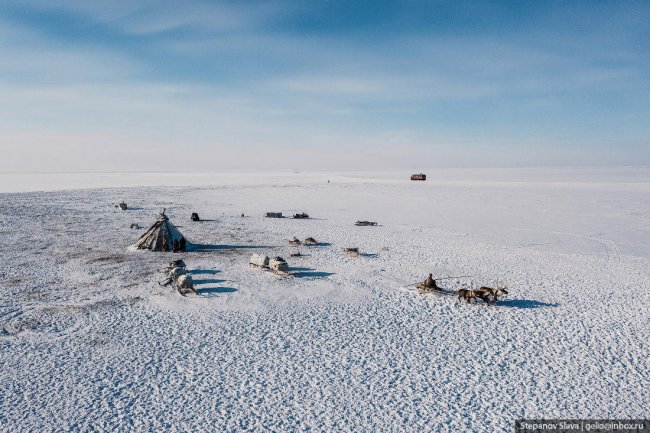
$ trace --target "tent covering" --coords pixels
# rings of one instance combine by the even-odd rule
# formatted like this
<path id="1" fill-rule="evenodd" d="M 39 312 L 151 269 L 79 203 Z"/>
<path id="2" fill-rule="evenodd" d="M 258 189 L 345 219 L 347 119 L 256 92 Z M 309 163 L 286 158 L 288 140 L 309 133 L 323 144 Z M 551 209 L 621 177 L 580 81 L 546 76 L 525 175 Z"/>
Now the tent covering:
<path id="1" fill-rule="evenodd" d="M 152 251 L 185 251 L 189 244 L 180 232 L 169 220 L 164 211 L 160 215 L 155 223 L 142 235 L 133 246 L 138 249 L 148 249 Z"/>

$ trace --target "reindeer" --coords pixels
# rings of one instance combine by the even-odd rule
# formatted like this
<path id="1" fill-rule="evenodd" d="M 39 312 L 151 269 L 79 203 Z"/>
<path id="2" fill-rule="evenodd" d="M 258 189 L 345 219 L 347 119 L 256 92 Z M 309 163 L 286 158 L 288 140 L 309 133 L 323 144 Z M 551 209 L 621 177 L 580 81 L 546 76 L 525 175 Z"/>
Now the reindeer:
<path id="1" fill-rule="evenodd" d="M 476 297 L 477 295 L 475 290 L 461 289 L 457 291 L 459 301 L 461 299 L 465 299 L 469 304 L 472 298 L 476 301 Z"/>
<path id="2" fill-rule="evenodd" d="M 496 302 L 499 295 L 507 295 L 508 293 L 507 288 L 505 287 L 501 288 L 499 288 L 495 289 L 492 293 L 494 302 Z"/>
<path id="3" fill-rule="evenodd" d="M 498 296 L 503 295 L 508 295 L 507 287 L 499 281 L 495 283 L 496 288 L 494 288 L 483 286 L 476 290 L 482 294 L 481 298 L 489 304 L 488 296 L 492 296 L 494 304 L 498 301 Z"/>
<path id="4" fill-rule="evenodd" d="M 476 296 L 477 297 L 484 301 L 487 305 L 490 305 L 490 296 L 493 296 L 492 289 L 486 288 L 488 287 L 482 287 L 472 290 L 475 292 Z"/>
<path id="5" fill-rule="evenodd" d="M 484 287 L 479 288 L 476 282 L 472 281 L 471 285 L 471 289 L 461 289 L 457 291 L 459 301 L 461 298 L 465 299 L 469 304 L 472 298 L 476 301 L 477 298 L 479 298 L 489 305 L 490 303 L 489 297 L 492 293 Z"/>

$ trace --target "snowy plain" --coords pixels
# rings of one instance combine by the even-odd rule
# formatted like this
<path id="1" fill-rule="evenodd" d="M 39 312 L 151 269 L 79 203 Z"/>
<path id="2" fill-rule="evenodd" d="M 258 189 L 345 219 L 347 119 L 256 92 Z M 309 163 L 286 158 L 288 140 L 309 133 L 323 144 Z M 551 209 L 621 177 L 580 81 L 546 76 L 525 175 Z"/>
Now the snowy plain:
<path id="1" fill-rule="evenodd" d="M 408 172 L 338 173 L 292 171 L 273 173 L 78 174 L 0 174 L 0 431 L 172 431 L 507 432 L 516 418 L 650 418 L 650 295 L 650 168 L 589 169 L 427 170 L 427 182 L 410 182 Z M 419 293 L 408 286 L 432 272 L 437 277 L 471 275 L 474 281 L 489 284 L 501 278 L 511 293 L 495 306 L 462 303 L 451 297 Z M 153 223 L 162 208 L 190 242 L 203 245 L 200 251 L 179 254 L 132 251 L 127 248 Z M 196 283 L 199 295 L 182 297 L 168 287 L 160 287 L 158 269 L 174 258 L 184 258 Z M 285 279 L 247 266 L 251 253 L 285 256 L 295 277 Z M 301 248 L 304 257 L 287 257 L 297 249 L 286 244 L 291 236 L 316 238 L 323 245 Z M 262 218 L 266 211 L 308 212 L 310 220 Z M 441 281 L 449 289 L 467 287 L 472 279 Z M 343 247 L 358 247 L 367 254 L 355 258 L 342 255 Z M 358 218 L 379 222 L 377 227 L 354 227 Z M 131 207 L 124 213 L 114 206 L 124 199 Z M 188 218 L 195 211 L 206 221 L 193 223 Z"/>

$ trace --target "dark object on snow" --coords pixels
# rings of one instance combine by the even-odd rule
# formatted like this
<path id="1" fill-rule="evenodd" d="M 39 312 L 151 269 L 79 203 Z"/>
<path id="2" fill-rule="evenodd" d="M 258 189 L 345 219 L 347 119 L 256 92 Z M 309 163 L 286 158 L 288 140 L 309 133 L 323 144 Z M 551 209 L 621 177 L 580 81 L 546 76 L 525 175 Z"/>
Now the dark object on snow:
<path id="1" fill-rule="evenodd" d="M 293 257 L 301 257 L 302 255 L 300 251 L 299 251 L 295 253 L 291 253 L 290 256 Z"/>
<path id="2" fill-rule="evenodd" d="M 486 287 L 488 286 L 482 286 L 478 288 L 473 288 L 474 292 L 475 292 L 477 297 L 480 298 L 489 305 L 490 301 L 489 297 L 492 296 L 493 298 L 493 302 L 496 303 L 499 295 L 507 295 L 508 291 L 506 286 L 502 286 L 501 283 L 497 282 L 496 288 Z"/>
<path id="3" fill-rule="evenodd" d="M 297 246 L 301 245 L 301 244 L 300 240 L 295 237 L 292 238 L 288 240 L 289 244 L 293 246 Z"/>
<path id="4" fill-rule="evenodd" d="M 318 243 L 313 237 L 309 237 L 305 239 L 304 244 L 307 245 L 317 245 Z"/>
<path id="5" fill-rule="evenodd" d="M 357 226 L 376 226 L 377 224 L 377 222 L 365 221 L 358 221 L 354 224 Z"/>
<path id="6" fill-rule="evenodd" d="M 196 222 L 201 220 L 200 219 L 198 213 L 195 212 L 191 214 L 191 220 Z"/>
<path id="7" fill-rule="evenodd" d="M 152 251 L 174 251 L 174 242 L 178 242 L 178 251 L 186 251 L 187 245 L 187 241 L 177 228 L 171 223 L 163 210 L 158 219 L 138 240 L 134 245 L 137 249 L 148 249 Z"/>
<path id="8" fill-rule="evenodd" d="M 461 289 L 457 291 L 458 299 L 459 300 L 463 299 L 467 301 L 468 304 L 473 298 L 476 303 L 476 298 L 477 296 L 476 291 L 472 290 L 465 289 Z"/>
<path id="9" fill-rule="evenodd" d="M 413 181 L 425 181 L 426 179 L 426 174 L 422 173 L 412 174 L 411 179 Z"/>
<path id="10" fill-rule="evenodd" d="M 267 212 L 265 215 L 266 218 L 284 218 L 282 212 Z"/>
<path id="11" fill-rule="evenodd" d="M 128 209 L 128 207 L 126 203 L 124 202 L 120 202 L 122 203 L 118 203 L 120 204 L 118 205 L 120 209 L 124 211 Z"/>
<path id="12" fill-rule="evenodd" d="M 170 261 L 167 267 L 159 269 L 158 268 L 158 272 L 167 273 L 176 268 L 180 269 L 184 269 L 186 266 L 185 262 L 181 259 L 177 259 L 179 260 Z"/>
<path id="13" fill-rule="evenodd" d="M 181 259 L 177 259 L 179 260 L 176 260 L 169 262 L 169 266 L 173 268 L 175 267 L 179 267 L 183 268 L 187 266 L 186 265 L 185 262 Z"/>
<path id="14" fill-rule="evenodd" d="M 430 273 L 428 277 L 421 283 L 418 283 L 416 286 L 419 290 L 424 291 L 442 290 L 441 288 L 437 286 L 436 282 L 437 281 L 432 278 L 432 274 Z"/>
<path id="15" fill-rule="evenodd" d="M 132 223 L 130 226 L 131 229 L 140 229 L 141 227 L 136 223 Z"/>
<path id="16" fill-rule="evenodd" d="M 304 213 L 296 214 L 292 217 L 295 219 L 308 219 L 309 217 L 309 215 L 303 212 Z"/>
<path id="17" fill-rule="evenodd" d="M 359 249 L 355 247 L 356 248 L 349 247 L 351 248 L 344 248 L 344 252 L 345 254 L 350 256 L 355 257 L 359 256 Z"/>

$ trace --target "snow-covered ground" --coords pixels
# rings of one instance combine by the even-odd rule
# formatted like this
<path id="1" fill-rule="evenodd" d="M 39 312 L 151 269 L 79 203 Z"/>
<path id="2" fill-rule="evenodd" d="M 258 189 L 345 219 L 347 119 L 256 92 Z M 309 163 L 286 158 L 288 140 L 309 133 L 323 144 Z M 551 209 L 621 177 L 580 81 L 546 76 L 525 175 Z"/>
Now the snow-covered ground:
<path id="1" fill-rule="evenodd" d="M 609 418 L 646 418 L 650 416 L 650 295 L 650 169 L 455 170 L 429 171 L 428 182 L 410 182 L 407 173 L 245 173 L 150 175 L 0 175 L 2 191 L 103 187 L 88 189 L 0 194 L 0 431 L 367 431 L 507 432 L 517 417 Z M 453 297 L 420 294 L 407 286 L 431 272 L 436 276 L 472 275 L 476 282 L 506 281 L 511 294 L 496 306 L 460 303 Z M 202 251 L 179 254 L 132 251 L 128 248 L 163 209 L 191 242 L 203 244 Z M 156 282 L 163 276 L 155 271 L 175 257 L 186 260 L 200 295 L 183 297 Z M 247 266 L 253 252 L 287 257 L 295 277 L 285 279 Z M 291 258 L 287 237 L 314 237 L 325 244 L 301 249 L 305 257 Z M 313 220 L 262 219 L 266 211 L 308 212 Z M 358 247 L 368 255 L 355 258 L 342 255 L 342 247 Z M 467 287 L 471 280 L 443 280 L 447 289 Z M 354 227 L 359 218 L 380 222 L 376 227 Z M 208 221 L 193 224 L 188 217 L 193 210 Z M 125 213 L 113 207 L 123 199 L 131 206 Z"/>

